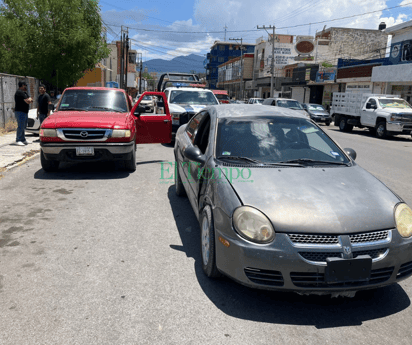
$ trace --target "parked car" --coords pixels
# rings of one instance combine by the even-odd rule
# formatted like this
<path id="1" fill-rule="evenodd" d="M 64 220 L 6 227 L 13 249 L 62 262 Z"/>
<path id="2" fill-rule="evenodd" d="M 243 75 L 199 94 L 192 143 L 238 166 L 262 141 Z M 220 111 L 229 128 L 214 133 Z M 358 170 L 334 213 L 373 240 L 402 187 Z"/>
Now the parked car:
<path id="1" fill-rule="evenodd" d="M 229 104 L 230 102 L 230 100 L 228 94 L 226 90 L 212 90 L 213 94 L 215 95 L 218 100 L 220 104 Z"/>
<path id="2" fill-rule="evenodd" d="M 27 125 L 25 131 L 36 135 L 39 135 L 40 127 L 40 122 L 38 118 L 37 117 L 37 108 L 35 108 L 29 110 L 28 117 Z M 56 100 L 52 101 L 53 107 L 50 109 L 55 109 L 53 108 L 57 106 L 59 99 L 54 99 Z M 50 110 L 50 116 L 53 112 L 53 110 Z"/>
<path id="3" fill-rule="evenodd" d="M 308 113 L 306 112 L 298 101 L 293 99 L 279 98 L 268 98 L 264 100 L 263 105 L 268 105 L 277 106 L 294 110 L 307 117 L 310 117 Z"/>
<path id="4" fill-rule="evenodd" d="M 322 122 L 329 126 L 332 121 L 332 118 L 322 105 L 311 103 L 303 103 L 302 106 L 305 111 L 309 114 L 310 118 L 316 122 Z"/>
<path id="5" fill-rule="evenodd" d="M 123 161 L 127 171 L 134 171 L 136 167 L 136 144 L 145 143 L 167 143 L 171 141 L 171 118 L 164 93 L 154 92 L 146 92 L 141 96 L 157 96 L 161 101 L 163 110 L 154 117 L 152 113 L 148 114 L 149 108 L 145 106 L 140 106 L 140 100 L 132 107 L 130 98 L 124 90 L 115 88 L 93 87 L 73 87 L 65 89 L 57 108 L 52 115 L 46 118 L 40 129 L 40 159 L 43 170 L 48 171 L 53 171 L 58 169 L 60 162 L 109 161 L 116 160 Z"/>
<path id="6" fill-rule="evenodd" d="M 259 105 L 263 104 L 264 99 L 262 98 L 251 98 L 248 100 L 248 104 L 259 104 Z"/>
<path id="7" fill-rule="evenodd" d="M 358 290 L 380 287 L 398 282 L 412 275 L 412 210 L 380 181 L 355 163 L 356 153 L 353 149 L 342 149 L 313 121 L 293 110 L 277 107 L 251 107 L 247 105 L 209 106 L 200 112 L 186 125 L 181 126 L 177 133 L 174 150 L 176 163 L 175 186 L 177 196 L 187 195 L 200 226 L 200 245 L 203 271 L 209 277 L 218 277 L 221 273 L 249 287 L 267 289 L 280 289 L 305 293 L 328 294 L 351 296 Z"/>
<path id="8" fill-rule="evenodd" d="M 154 109 L 156 101 L 156 97 L 154 96 L 150 96 L 146 95 L 140 101 L 140 105 L 142 106 L 148 106 L 153 113 Z M 138 95 L 135 100 L 136 103 L 139 99 L 140 99 L 142 95 Z"/>

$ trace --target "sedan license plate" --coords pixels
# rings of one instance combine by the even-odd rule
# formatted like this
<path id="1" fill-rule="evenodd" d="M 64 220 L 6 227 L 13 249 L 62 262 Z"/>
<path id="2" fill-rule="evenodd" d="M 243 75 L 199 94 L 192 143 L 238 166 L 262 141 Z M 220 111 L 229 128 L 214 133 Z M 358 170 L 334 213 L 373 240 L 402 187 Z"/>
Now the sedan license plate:
<path id="1" fill-rule="evenodd" d="M 180 123 L 179 119 L 175 120 L 176 119 L 172 119 L 172 124 L 175 125 L 179 125 L 179 121 Z"/>
<path id="2" fill-rule="evenodd" d="M 354 282 L 367 281 L 370 279 L 372 263 L 372 259 L 369 257 L 359 257 L 361 258 L 350 259 L 326 258 L 327 264 L 325 271 L 325 281 L 328 283 L 335 283 Z"/>
<path id="3" fill-rule="evenodd" d="M 94 156 L 94 148 L 92 147 L 76 147 L 76 155 L 79 156 Z"/>

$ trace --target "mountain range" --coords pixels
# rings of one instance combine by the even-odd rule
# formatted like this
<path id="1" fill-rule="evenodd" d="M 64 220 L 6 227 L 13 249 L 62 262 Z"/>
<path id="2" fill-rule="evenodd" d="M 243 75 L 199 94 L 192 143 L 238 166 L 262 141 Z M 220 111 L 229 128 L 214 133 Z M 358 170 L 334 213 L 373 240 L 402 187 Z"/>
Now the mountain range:
<path id="1" fill-rule="evenodd" d="M 203 65 L 204 57 L 197 55 L 192 54 L 187 56 L 180 56 L 173 59 L 172 60 L 156 59 L 149 60 L 143 63 L 143 69 L 147 68 L 149 73 L 154 72 L 160 73 L 171 72 L 190 73 L 191 71 L 195 71 L 195 73 L 205 73 L 205 69 Z"/>

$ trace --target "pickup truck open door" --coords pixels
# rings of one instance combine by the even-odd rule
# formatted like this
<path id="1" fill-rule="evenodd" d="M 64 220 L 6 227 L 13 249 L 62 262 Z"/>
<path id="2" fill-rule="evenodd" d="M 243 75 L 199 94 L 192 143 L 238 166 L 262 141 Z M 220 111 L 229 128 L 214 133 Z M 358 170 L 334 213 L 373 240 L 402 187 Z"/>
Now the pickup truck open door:
<path id="1" fill-rule="evenodd" d="M 170 143 L 172 138 L 172 126 L 171 117 L 165 94 L 162 92 L 144 92 L 133 107 L 132 109 L 132 113 L 135 119 L 136 131 L 136 144 L 151 143 Z M 145 96 L 156 96 L 157 101 L 153 111 L 153 113 L 145 111 L 146 106 L 139 106 L 140 103 Z"/>

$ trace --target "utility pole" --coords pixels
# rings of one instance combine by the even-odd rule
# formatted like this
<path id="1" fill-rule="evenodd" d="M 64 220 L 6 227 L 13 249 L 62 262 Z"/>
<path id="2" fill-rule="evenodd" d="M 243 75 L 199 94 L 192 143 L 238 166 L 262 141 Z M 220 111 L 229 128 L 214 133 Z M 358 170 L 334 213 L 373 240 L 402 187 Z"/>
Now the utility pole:
<path id="1" fill-rule="evenodd" d="M 224 41 L 226 41 L 226 34 L 228 26 L 227 28 L 226 23 L 224 29 L 225 32 L 224 37 Z"/>
<path id="2" fill-rule="evenodd" d="M 240 41 L 241 56 L 240 57 L 241 66 L 240 69 L 241 79 L 240 88 L 241 100 L 245 99 L 244 98 L 243 85 L 243 38 L 229 38 L 229 40 L 238 41 Z"/>
<path id="3" fill-rule="evenodd" d="M 257 26 L 257 29 L 262 29 L 266 31 L 268 31 L 265 29 L 271 29 L 273 30 L 272 37 L 272 50 L 271 69 L 271 80 L 270 97 L 273 97 L 273 93 L 274 75 L 274 59 L 275 59 L 274 55 L 275 37 L 275 28 L 274 24 L 273 26 L 271 25 L 267 27 L 264 24 L 263 27 L 261 27 Z"/>
<path id="4" fill-rule="evenodd" d="M 126 36 L 125 45 L 126 56 L 125 58 L 126 62 L 125 71 L 125 82 L 124 89 L 127 90 L 127 85 L 128 77 L 127 79 L 128 73 L 128 67 L 129 59 L 128 55 L 129 49 L 129 40 L 128 33 L 128 29 L 127 27 L 127 32 Z"/>
<path id="5" fill-rule="evenodd" d="M 121 26 L 121 47 L 120 68 L 119 89 L 123 89 L 124 73 L 124 37 L 123 26 Z"/>
<path id="6" fill-rule="evenodd" d="M 142 57 L 143 57 L 142 53 L 138 53 L 138 56 L 140 56 L 139 64 L 140 68 L 139 75 L 139 94 L 143 93 L 142 92 L 142 66 L 143 68 L 142 63 Z"/>

